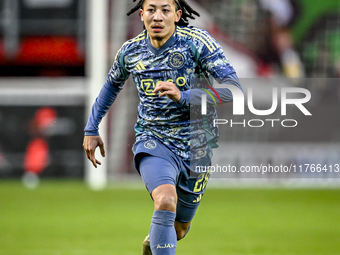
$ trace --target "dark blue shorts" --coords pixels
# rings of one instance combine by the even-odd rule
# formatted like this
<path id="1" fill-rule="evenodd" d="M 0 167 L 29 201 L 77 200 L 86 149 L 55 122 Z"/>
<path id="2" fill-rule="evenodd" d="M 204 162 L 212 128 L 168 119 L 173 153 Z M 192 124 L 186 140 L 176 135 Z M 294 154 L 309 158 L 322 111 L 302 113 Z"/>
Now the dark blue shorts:
<path id="1" fill-rule="evenodd" d="M 176 188 L 178 198 L 176 216 L 176 221 L 186 223 L 192 220 L 203 195 L 210 175 L 210 173 L 196 173 L 190 170 L 190 166 L 198 162 L 185 161 L 175 154 L 166 146 L 156 139 L 151 138 L 150 140 L 142 141 L 134 145 L 134 150 L 135 156 L 134 158 L 135 166 L 142 178 L 150 194 L 157 187 L 164 184 L 173 184 Z M 203 166 L 210 166 L 211 161 L 209 157 L 200 159 L 199 165 Z"/>

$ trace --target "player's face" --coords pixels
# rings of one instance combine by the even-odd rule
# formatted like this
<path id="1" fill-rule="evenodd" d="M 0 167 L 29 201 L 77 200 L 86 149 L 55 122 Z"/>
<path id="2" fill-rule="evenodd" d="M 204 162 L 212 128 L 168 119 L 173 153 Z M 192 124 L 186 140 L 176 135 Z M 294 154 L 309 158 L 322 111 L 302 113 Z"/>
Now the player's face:
<path id="1" fill-rule="evenodd" d="M 157 48 L 161 47 L 167 40 L 171 37 L 175 30 L 175 22 L 179 22 L 182 12 L 181 10 L 176 10 L 176 5 L 174 0 L 146 0 L 143 6 L 143 9 L 140 10 L 141 18 L 150 36 L 151 43 Z"/>

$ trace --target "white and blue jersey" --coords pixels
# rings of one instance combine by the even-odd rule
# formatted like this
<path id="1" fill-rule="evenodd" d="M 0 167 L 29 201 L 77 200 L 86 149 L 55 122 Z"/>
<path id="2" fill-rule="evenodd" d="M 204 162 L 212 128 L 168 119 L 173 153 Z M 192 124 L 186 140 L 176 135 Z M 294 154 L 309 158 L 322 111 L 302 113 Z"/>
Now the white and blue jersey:
<path id="1" fill-rule="evenodd" d="M 98 129 L 99 123 L 114 101 L 117 95 L 130 75 L 136 84 L 140 100 L 138 107 L 138 115 L 135 127 L 136 143 L 152 138 L 156 138 L 184 160 L 196 159 L 210 153 L 209 140 L 205 137 L 191 141 L 191 134 L 190 105 L 201 105 L 201 94 L 207 93 L 191 84 L 194 79 L 199 77 L 203 72 L 207 72 L 220 83 L 227 83 L 240 87 L 235 71 L 225 56 L 221 47 L 206 31 L 193 27 L 177 27 L 173 35 L 163 46 L 157 49 L 151 43 L 146 30 L 134 38 L 126 42 L 117 53 L 115 60 L 104 85 L 94 104 L 87 124 L 85 128 L 85 135 L 99 135 Z M 158 82 L 166 82 L 173 82 L 181 92 L 181 98 L 178 103 L 166 97 L 159 97 L 152 92 L 155 88 Z M 232 93 L 227 89 L 219 89 L 218 93 L 224 103 L 232 101 Z M 215 142 L 217 141 L 218 135 L 216 128 L 210 127 Z M 208 111 L 207 119 L 216 117 L 216 111 Z M 194 141 L 197 151 L 190 150 Z M 214 104 L 213 99 L 208 97 L 208 104 Z"/>

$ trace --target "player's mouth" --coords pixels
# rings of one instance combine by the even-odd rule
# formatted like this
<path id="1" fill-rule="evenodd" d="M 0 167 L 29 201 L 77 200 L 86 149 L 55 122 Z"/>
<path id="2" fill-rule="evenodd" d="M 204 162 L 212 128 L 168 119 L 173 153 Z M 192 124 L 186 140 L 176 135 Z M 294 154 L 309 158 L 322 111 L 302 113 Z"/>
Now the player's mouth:
<path id="1" fill-rule="evenodd" d="M 152 25 L 151 27 L 153 31 L 157 33 L 160 32 L 164 29 L 164 27 L 160 25 Z"/>

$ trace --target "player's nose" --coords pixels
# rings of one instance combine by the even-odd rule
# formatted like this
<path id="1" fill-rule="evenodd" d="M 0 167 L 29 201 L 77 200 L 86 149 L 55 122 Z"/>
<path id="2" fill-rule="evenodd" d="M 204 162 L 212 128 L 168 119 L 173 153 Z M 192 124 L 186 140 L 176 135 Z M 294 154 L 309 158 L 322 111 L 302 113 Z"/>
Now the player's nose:
<path id="1" fill-rule="evenodd" d="M 163 20 L 162 15 L 162 11 L 161 10 L 157 10 L 154 15 L 153 21 L 156 22 L 164 21 Z"/>

